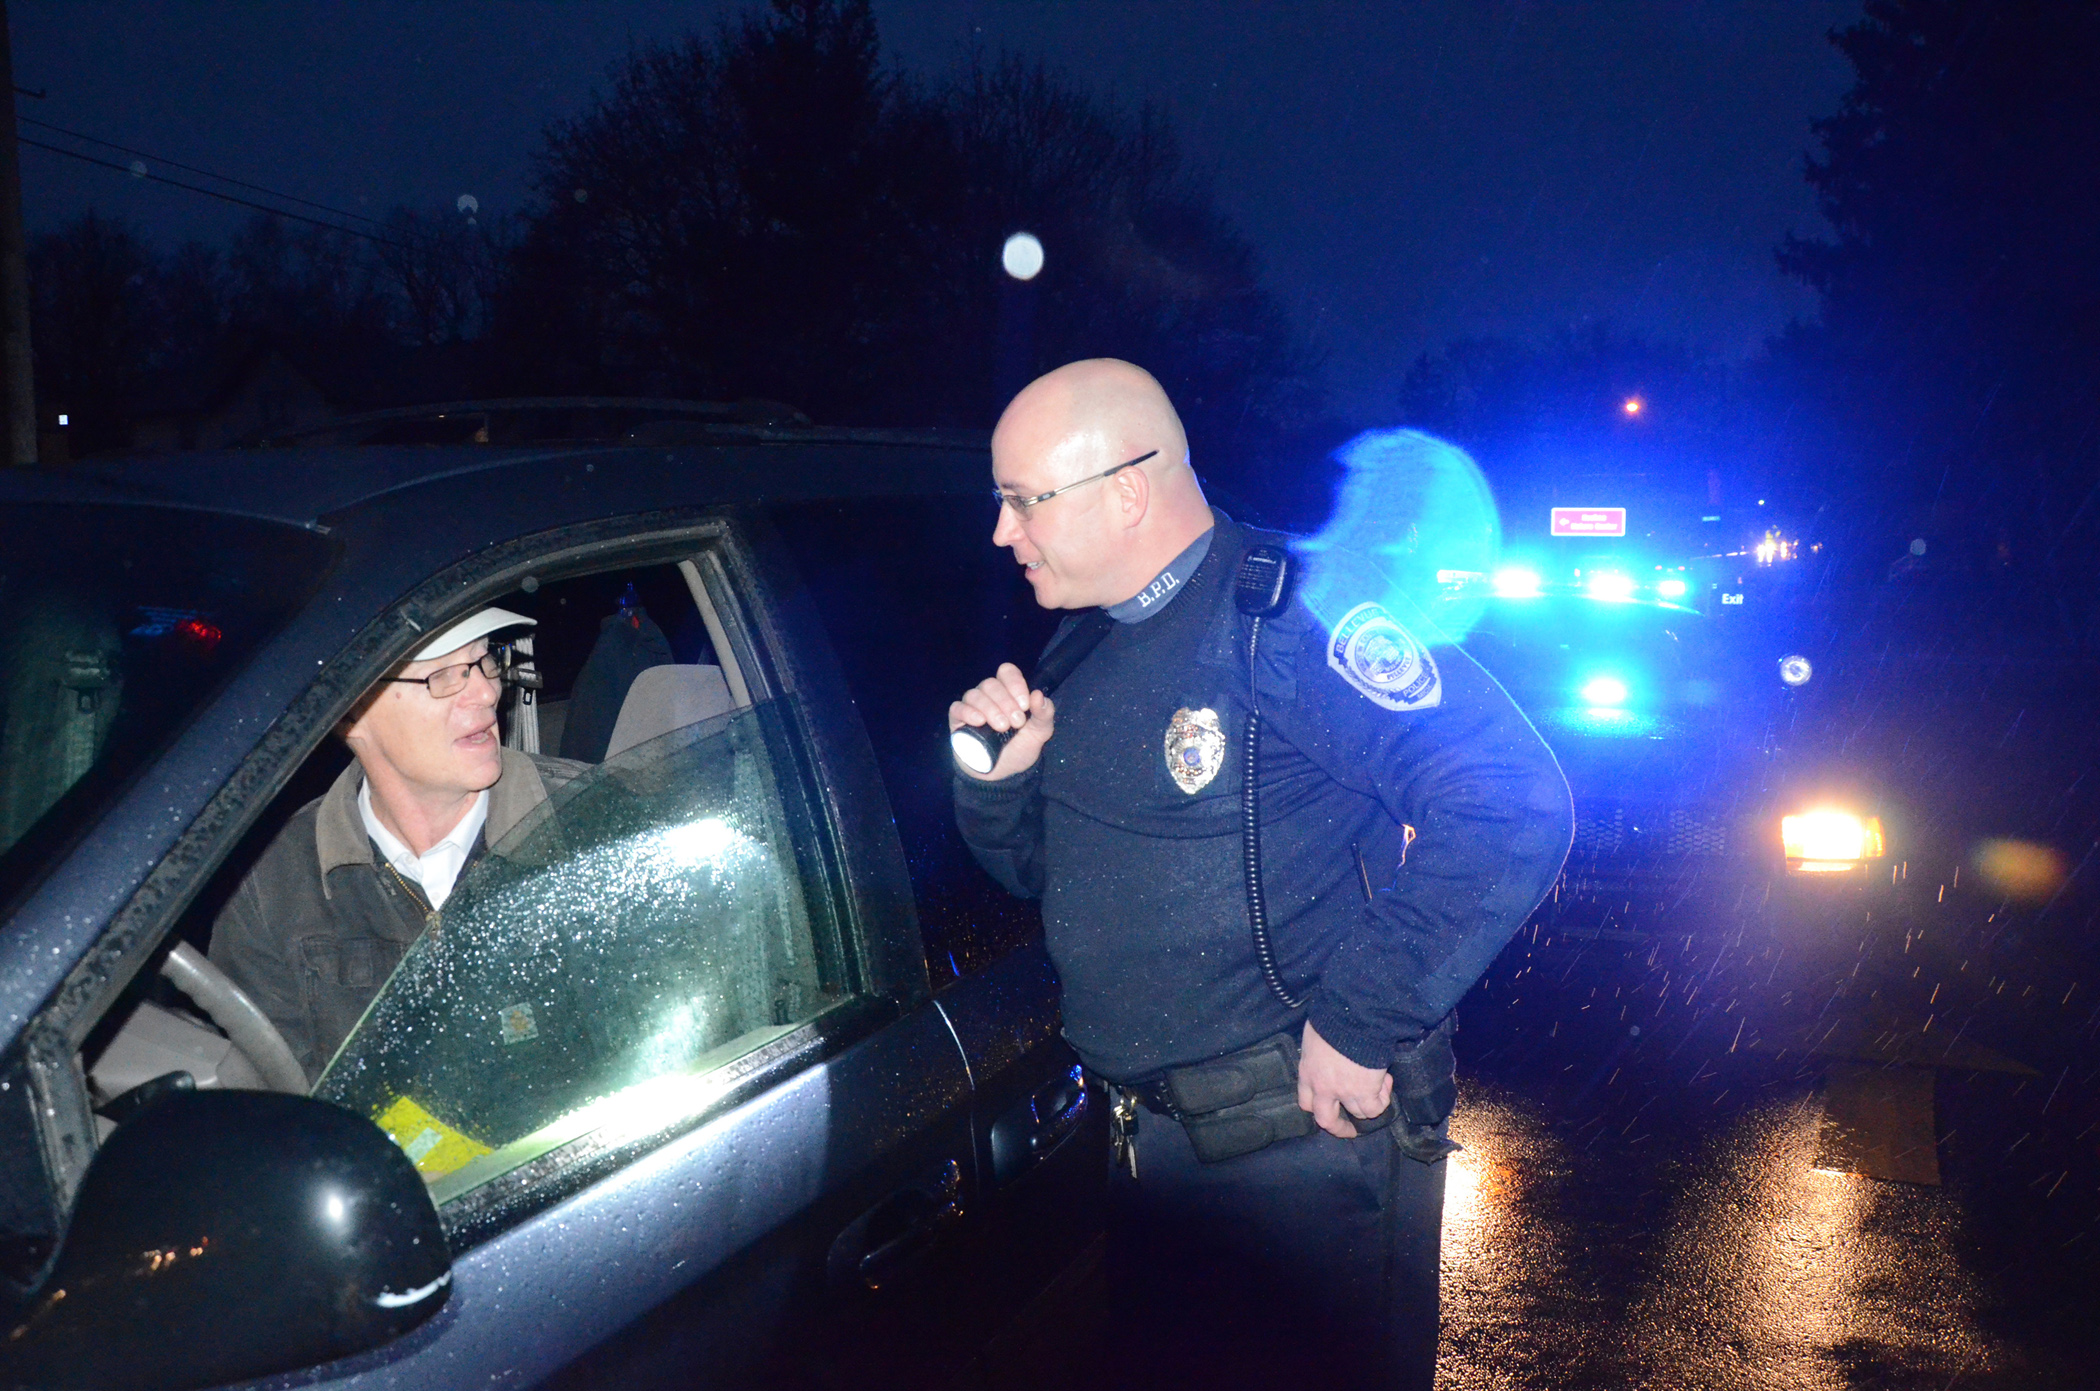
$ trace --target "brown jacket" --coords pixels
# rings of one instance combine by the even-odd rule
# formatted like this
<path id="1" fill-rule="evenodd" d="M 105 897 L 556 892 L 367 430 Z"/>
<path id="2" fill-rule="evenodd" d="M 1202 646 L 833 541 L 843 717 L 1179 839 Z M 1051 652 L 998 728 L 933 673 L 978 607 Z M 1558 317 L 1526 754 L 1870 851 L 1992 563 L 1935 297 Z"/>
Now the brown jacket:
<path id="1" fill-rule="evenodd" d="M 362 824 L 356 801 L 364 773 L 354 761 L 322 797 L 298 810 L 271 844 L 221 913 L 214 928 L 208 957 L 251 996 L 278 1028 L 311 1082 L 318 1077 L 405 953 L 435 917 L 419 890 L 388 867 Z M 468 863 L 502 839 L 555 790 L 586 769 L 582 763 L 503 750 L 503 774 L 491 790 L 487 821 Z"/>

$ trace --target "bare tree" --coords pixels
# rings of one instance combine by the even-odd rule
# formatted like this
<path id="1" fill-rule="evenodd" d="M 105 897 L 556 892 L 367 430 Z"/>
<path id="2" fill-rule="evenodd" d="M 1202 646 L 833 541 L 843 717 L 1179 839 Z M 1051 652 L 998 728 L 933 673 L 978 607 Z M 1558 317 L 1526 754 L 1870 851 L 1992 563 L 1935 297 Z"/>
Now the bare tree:
<path id="1" fill-rule="evenodd" d="M 1261 287 L 1256 258 L 1183 165 L 1165 120 L 1149 110 L 1127 118 L 1036 66 L 980 62 L 941 84 L 916 84 L 886 71 L 866 0 L 780 0 L 709 37 L 636 53 L 586 112 L 547 131 L 537 190 L 496 324 L 514 381 L 532 387 L 785 398 L 825 419 L 870 423 L 986 425 L 1000 405 L 994 373 L 1001 313 L 1000 243 L 1014 230 L 1033 230 L 1050 250 L 1050 267 L 1028 293 L 1035 301 L 1032 366 L 1101 353 L 1127 356 L 1156 370 L 1212 439 L 1308 409 L 1307 374 L 1282 317 Z"/>

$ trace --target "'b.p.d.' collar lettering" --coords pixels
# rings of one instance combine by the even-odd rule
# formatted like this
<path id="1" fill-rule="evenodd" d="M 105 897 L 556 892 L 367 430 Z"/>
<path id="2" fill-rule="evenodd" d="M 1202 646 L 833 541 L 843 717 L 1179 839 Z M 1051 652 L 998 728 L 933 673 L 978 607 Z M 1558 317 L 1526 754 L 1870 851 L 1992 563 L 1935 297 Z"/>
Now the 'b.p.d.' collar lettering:
<path id="1" fill-rule="evenodd" d="M 1213 528 L 1205 531 L 1134 596 L 1105 610 L 1117 623 L 1130 624 L 1137 623 L 1162 611 L 1206 556 L 1215 532 Z"/>

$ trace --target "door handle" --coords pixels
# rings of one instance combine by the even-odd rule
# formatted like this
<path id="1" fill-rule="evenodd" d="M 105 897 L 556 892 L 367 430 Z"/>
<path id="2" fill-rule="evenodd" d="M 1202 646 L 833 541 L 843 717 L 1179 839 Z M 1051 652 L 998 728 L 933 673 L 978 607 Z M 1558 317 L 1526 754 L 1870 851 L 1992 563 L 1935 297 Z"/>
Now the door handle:
<path id="1" fill-rule="evenodd" d="M 930 1181 L 895 1191 L 862 1214 L 836 1237 L 827 1260 L 827 1276 L 835 1287 L 858 1282 L 873 1291 L 892 1279 L 945 1229 L 963 1216 L 961 1168 L 957 1160 L 945 1161 Z"/>
<path id="2" fill-rule="evenodd" d="M 1075 1065 L 1010 1109 L 992 1127 L 991 1138 L 994 1182 L 1009 1182 L 1035 1162 L 1046 1157 L 1078 1129 L 1088 1113 L 1090 1103 L 1082 1069 Z"/>
<path id="3" fill-rule="evenodd" d="M 1088 1109 L 1088 1095 L 1081 1068 L 1074 1065 L 1069 1074 L 1037 1092 L 1029 1101 L 1036 1120 L 1036 1128 L 1030 1139 L 1031 1153 L 1039 1158 L 1056 1148 L 1082 1121 Z"/>

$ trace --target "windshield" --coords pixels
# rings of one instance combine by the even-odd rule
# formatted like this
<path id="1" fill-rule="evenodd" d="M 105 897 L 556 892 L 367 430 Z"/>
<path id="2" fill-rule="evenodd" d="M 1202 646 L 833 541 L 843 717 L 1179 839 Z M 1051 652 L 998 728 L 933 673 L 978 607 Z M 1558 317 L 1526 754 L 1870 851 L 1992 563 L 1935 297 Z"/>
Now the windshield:
<path id="1" fill-rule="evenodd" d="M 115 788 L 178 730 L 235 668 L 305 602 L 327 571 L 333 548 L 319 536 L 279 524 L 189 512 L 68 505 L 22 505 L 0 508 L 0 901 L 9 900 L 94 818 Z"/>

